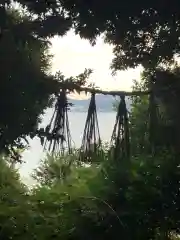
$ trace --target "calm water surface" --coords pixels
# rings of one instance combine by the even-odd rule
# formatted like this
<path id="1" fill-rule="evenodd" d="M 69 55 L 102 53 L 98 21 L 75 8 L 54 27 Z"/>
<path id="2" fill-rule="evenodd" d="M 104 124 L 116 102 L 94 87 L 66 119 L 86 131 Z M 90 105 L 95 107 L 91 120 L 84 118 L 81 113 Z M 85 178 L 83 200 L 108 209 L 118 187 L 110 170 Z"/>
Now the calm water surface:
<path id="1" fill-rule="evenodd" d="M 27 180 L 33 169 L 34 169 L 38 166 L 39 162 L 43 157 L 44 155 L 40 142 L 38 138 L 36 138 L 30 141 L 30 148 L 24 152 L 23 156 L 23 160 L 26 162 L 20 167 L 20 172 L 23 178 L 23 179 Z M 87 114 L 88 113 L 82 112 L 69 112 L 69 116 L 70 126 L 72 138 L 76 147 L 79 147 L 81 143 L 84 127 Z M 115 112 L 99 112 L 98 115 L 99 126 L 100 130 L 101 138 L 104 141 L 109 141 L 112 133 L 113 128 L 115 121 Z M 46 113 L 44 118 L 42 124 L 43 127 L 47 125 L 52 115 L 52 110 L 50 109 Z"/>

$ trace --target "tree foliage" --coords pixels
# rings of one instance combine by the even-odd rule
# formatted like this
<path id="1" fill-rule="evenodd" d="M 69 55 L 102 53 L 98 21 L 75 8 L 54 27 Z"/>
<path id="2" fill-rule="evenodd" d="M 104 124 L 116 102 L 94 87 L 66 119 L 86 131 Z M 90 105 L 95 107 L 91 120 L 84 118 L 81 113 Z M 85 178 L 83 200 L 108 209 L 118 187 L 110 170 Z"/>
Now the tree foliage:
<path id="1" fill-rule="evenodd" d="M 0 204 L 0 239 L 62 239 L 66 240 L 85 239 L 103 240 L 110 239 L 169 239 L 180 233 L 179 202 L 180 187 L 179 156 L 178 152 L 170 149 L 168 144 L 178 146 L 178 125 L 179 115 L 177 109 L 172 107 L 178 104 L 179 74 L 179 68 L 154 71 L 155 67 L 170 61 L 179 50 L 179 3 L 174 0 L 169 4 L 158 1 L 143 2 L 121 1 L 107 2 L 74 0 L 46 1 L 18 0 L 25 12 L 23 15 L 10 9 L 10 1 L 6 0 L 0 2 L 0 22 L 1 38 L 0 49 L 1 73 L 0 104 L 1 109 L 0 120 L 1 142 L 0 151 L 14 146 L 19 148 L 25 136 L 37 130 L 37 125 L 40 120 L 40 115 L 50 102 L 51 95 L 59 90 L 58 80 L 70 84 L 72 91 L 74 82 L 82 84 L 91 71 L 87 70 L 76 78 L 66 79 L 60 72 L 53 78 L 47 73 L 48 63 L 48 38 L 56 34 L 63 35 L 72 27 L 83 37 L 90 39 L 92 43 L 99 34 L 103 33 L 107 42 L 114 44 L 115 58 L 113 62 L 113 69 L 122 69 L 143 64 L 147 69 L 143 76 L 145 80 L 142 85 L 135 85 L 136 88 L 146 88 L 150 82 L 149 77 L 156 76 L 157 81 L 152 83 L 156 89 L 156 97 L 162 118 L 156 127 L 156 135 L 159 135 L 159 150 L 155 156 L 147 151 L 149 142 L 146 135 L 148 126 L 147 120 L 148 106 L 148 98 L 134 98 L 131 115 L 131 140 L 133 148 L 132 158 L 128 161 L 122 158 L 117 162 L 109 156 L 109 149 L 104 150 L 102 160 L 88 166 L 73 163 L 74 156 L 55 157 L 48 157 L 34 173 L 34 177 L 39 181 L 38 185 L 29 191 L 21 182 L 18 174 L 14 167 L 9 165 L 6 158 L 0 158 Z M 167 86 L 170 90 L 171 98 L 166 92 L 160 93 L 162 85 Z M 170 126 L 171 138 L 168 134 L 167 126 Z"/>
<path id="2" fill-rule="evenodd" d="M 0 131 L 1 135 L 0 148 L 1 152 L 4 151 L 8 152 L 16 149 L 16 147 L 23 148 L 24 144 L 23 140 L 29 133 L 35 131 L 40 120 L 40 116 L 43 112 L 45 108 L 49 106 L 51 96 L 57 84 L 48 73 L 50 56 L 48 53 L 48 42 L 42 41 L 33 35 L 26 27 L 29 21 L 26 15 L 21 16 L 19 12 L 7 7 L 5 14 L 6 14 L 6 19 L 5 26 L 1 26 L 0 59 L 1 66 L 0 73 L 1 78 L 0 97 L 0 106 L 1 110 L 0 117 Z M 19 27 L 23 24 L 24 30 Z"/>
<path id="3" fill-rule="evenodd" d="M 54 95 L 59 92 L 60 86 L 59 82 L 66 82 L 71 90 L 73 89 L 72 85 L 75 83 L 80 85 L 85 83 L 85 80 L 91 72 L 90 70 L 86 70 L 78 76 L 67 79 L 60 73 L 58 73 L 54 76 L 50 75 L 51 59 L 49 52 L 50 43 L 46 37 L 42 35 L 43 27 L 40 22 L 38 31 L 35 26 L 37 19 L 26 10 L 21 9 L 15 10 L 14 6 L 8 5 L 9 1 L 3 1 L 5 2 L 0 4 L 0 27 L 1 31 L 0 52 L 0 61 L 1 65 L 0 74 L 1 78 L 0 87 L 0 107 L 1 111 L 0 116 L 0 152 L 13 155 L 11 156 L 17 160 L 20 160 L 17 149 L 24 149 L 27 145 L 27 136 L 34 136 L 38 130 L 38 126 L 41 121 L 41 117 L 47 107 L 51 106 Z"/>
<path id="4" fill-rule="evenodd" d="M 121 238 L 132 239 L 156 239 L 162 237 L 158 239 L 170 239 L 169 236 L 173 233 L 178 234 L 180 230 L 178 209 L 179 209 L 179 162 L 173 153 L 162 150 L 156 157 L 145 154 L 138 155 L 132 158 L 131 162 L 123 161 L 117 163 L 109 159 L 99 165 L 87 167 L 81 166 L 76 166 L 71 173 L 68 180 L 60 183 L 57 176 L 57 181 L 50 185 L 44 184 L 33 189 L 29 192 L 16 189 L 16 192 L 12 191 L 12 187 L 6 188 L 11 185 L 11 181 L 2 183 L 7 192 L 7 197 L 0 200 L 4 210 L 0 212 L 1 237 L 7 239 L 48 239 L 53 236 L 56 239 L 117 239 Z M 8 195 L 10 191 L 13 195 Z M 52 175 L 48 175 L 53 179 Z"/>
<path id="5" fill-rule="evenodd" d="M 37 182 L 39 184 L 42 186 L 48 186 L 53 187 L 51 186 L 58 184 L 56 183 L 63 184 L 68 179 L 71 174 L 72 170 L 75 166 L 77 163 L 78 157 L 78 153 L 74 152 L 71 154 L 66 153 L 66 154 L 61 156 L 60 154 L 52 155 L 47 155 L 45 159 L 42 160 L 40 166 L 36 169 L 35 169 L 33 174 L 32 175 L 33 177 Z"/>
<path id="6" fill-rule="evenodd" d="M 74 28 L 77 34 L 80 34 L 81 37 L 89 39 L 93 44 L 95 41 L 97 36 L 104 33 L 105 41 L 114 45 L 114 51 L 115 57 L 112 64 L 112 68 L 116 70 L 121 69 L 125 69 L 129 67 L 134 67 L 140 64 L 146 67 L 152 66 L 156 66 L 162 63 L 166 63 L 172 60 L 175 54 L 179 54 L 179 29 L 180 23 L 179 4 L 179 0 L 167 1 L 162 3 L 160 0 L 148 1 L 143 1 L 139 0 L 135 2 L 131 0 L 118 2 L 118 0 L 105 2 L 101 1 L 88 0 L 84 1 L 75 0 L 65 1 L 63 0 L 49 1 L 17 0 L 32 13 L 37 14 L 37 21 L 42 23 L 42 30 L 45 30 L 46 35 L 52 36 L 52 34 L 64 34 L 69 28 Z"/>
<path id="7" fill-rule="evenodd" d="M 109 149 L 105 148 L 103 153 L 104 158 L 97 164 L 88 167 L 81 164 L 76 164 L 72 161 L 76 159 L 74 156 L 54 157 L 47 157 L 33 174 L 38 181 L 38 185 L 30 191 L 21 187 L 18 178 L 10 177 L 8 181 L 2 177 L 1 192 L 6 191 L 5 198 L 2 198 L 1 203 L 4 209 L 0 213 L 0 219 L 1 235 L 2 239 L 32 239 L 32 238 L 45 240 L 50 238 L 61 239 L 121 239 L 170 239 L 178 234 L 180 230 L 180 221 L 178 212 L 179 208 L 179 157 L 168 149 L 161 149 L 156 156 L 149 154 L 145 151 L 140 150 L 139 147 L 142 142 L 135 136 L 132 140 L 137 148 L 136 153 L 129 161 L 122 159 L 118 162 L 111 159 L 108 153 Z M 137 115 L 137 109 L 143 109 L 142 105 L 144 104 L 146 110 L 146 101 L 139 102 L 134 102 L 132 114 L 134 119 L 134 130 L 138 136 L 142 136 L 143 131 L 142 110 Z M 1 168 L 5 176 L 9 176 L 9 171 L 12 172 L 6 162 L 6 172 L 4 167 Z M 71 167 L 68 163 L 72 163 Z"/>

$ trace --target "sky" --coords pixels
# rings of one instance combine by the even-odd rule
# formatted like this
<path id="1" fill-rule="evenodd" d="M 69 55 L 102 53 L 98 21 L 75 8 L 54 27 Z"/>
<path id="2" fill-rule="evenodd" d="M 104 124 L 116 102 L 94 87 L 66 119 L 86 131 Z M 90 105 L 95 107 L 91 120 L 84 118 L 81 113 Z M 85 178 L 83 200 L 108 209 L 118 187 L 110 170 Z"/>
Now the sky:
<path id="1" fill-rule="evenodd" d="M 53 56 L 51 69 L 53 73 L 60 70 L 66 77 L 75 76 L 83 72 L 85 68 L 91 68 L 94 72 L 91 76 L 90 80 L 95 83 L 95 85 L 104 89 L 121 90 L 127 91 L 131 90 L 132 82 L 133 79 L 139 80 L 140 76 L 141 68 L 131 69 L 124 71 L 119 71 L 116 76 L 112 76 L 111 72 L 110 67 L 113 57 L 112 46 L 105 44 L 102 37 L 99 37 L 95 46 L 91 46 L 88 40 L 81 39 L 79 36 L 74 34 L 73 30 L 71 30 L 63 37 L 55 37 L 51 40 L 52 46 L 50 52 Z M 19 10 L 20 8 L 19 4 L 13 4 L 14 8 Z"/>
<path id="2" fill-rule="evenodd" d="M 85 68 L 89 68 L 93 70 L 93 73 L 90 78 L 90 81 L 95 83 L 95 85 L 104 89 L 114 89 L 128 91 L 131 89 L 133 79 L 139 80 L 141 68 L 132 69 L 125 71 L 119 71 L 116 76 L 112 76 L 112 72 L 110 69 L 110 65 L 113 58 L 112 46 L 104 43 L 102 37 L 98 39 L 95 46 L 91 46 L 88 40 L 83 40 L 71 31 L 64 37 L 54 37 L 52 40 L 52 45 L 50 53 L 54 55 L 52 62 L 52 72 L 54 73 L 60 70 L 66 77 L 75 76 L 83 72 Z"/>
<path id="3" fill-rule="evenodd" d="M 93 70 L 93 74 L 91 76 L 90 81 L 95 83 L 95 85 L 103 89 L 114 89 L 119 90 L 130 91 L 131 89 L 133 79 L 140 80 L 140 68 L 123 71 L 118 72 L 116 76 L 112 76 L 110 68 L 110 65 L 113 58 L 112 46 L 104 43 L 102 38 L 99 38 L 95 46 L 91 46 L 88 40 L 82 40 L 79 36 L 75 35 L 71 30 L 65 37 L 54 37 L 52 40 L 52 46 L 49 53 L 53 54 L 52 64 L 51 68 L 53 73 L 60 71 L 65 75 L 65 77 L 75 76 L 83 72 L 85 68 L 89 68 Z M 27 162 L 21 166 L 20 171 L 23 178 L 26 183 L 30 181 L 27 177 L 33 168 L 37 167 L 39 160 L 43 157 L 42 149 L 39 140 L 37 138 L 30 142 L 30 149 L 26 150 L 23 154 L 23 159 Z M 44 117 L 43 126 L 47 125 L 51 116 L 52 115 L 47 113 Z M 81 99 L 85 97 L 84 95 L 73 95 L 70 97 Z"/>

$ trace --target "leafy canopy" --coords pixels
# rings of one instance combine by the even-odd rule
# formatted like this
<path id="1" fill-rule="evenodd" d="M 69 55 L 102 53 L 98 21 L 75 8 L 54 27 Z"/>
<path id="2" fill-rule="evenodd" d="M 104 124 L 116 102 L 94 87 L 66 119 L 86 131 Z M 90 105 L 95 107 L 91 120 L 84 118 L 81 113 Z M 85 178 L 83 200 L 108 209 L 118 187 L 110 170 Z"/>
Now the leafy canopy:
<path id="1" fill-rule="evenodd" d="M 158 65 L 162 63 L 166 63 L 173 59 L 174 54 L 179 54 L 180 46 L 179 47 L 180 27 L 180 4 L 178 0 L 167 1 L 163 2 L 159 0 L 147 1 L 137 0 L 139 1 L 127 0 L 120 1 L 116 0 L 112 1 L 80 0 L 71 0 L 67 1 L 63 0 L 48 1 L 18 0 L 19 2 L 31 12 L 38 16 L 38 21 L 42 21 L 42 29 L 45 29 L 46 35 L 52 36 L 52 34 L 64 34 L 68 29 L 73 28 L 81 37 L 89 39 L 93 44 L 97 36 L 104 33 L 105 41 L 114 45 L 114 51 L 115 57 L 112 64 L 112 68 L 116 70 L 121 69 L 125 69 L 129 67 L 134 67 L 140 64 L 146 67 Z"/>
<path id="2" fill-rule="evenodd" d="M 6 21 L 4 27 L 1 21 L 0 24 L 1 30 L 0 55 L 0 61 L 1 65 L 0 74 L 1 78 L 0 85 L 0 107 L 1 111 L 0 116 L 0 134 L 1 138 L 0 145 L 0 151 L 5 151 L 7 153 L 17 147 L 20 148 L 24 148 L 23 139 L 31 132 L 35 131 L 40 120 L 39 116 L 43 113 L 44 109 L 49 106 L 51 95 L 57 85 L 57 82 L 53 80 L 51 76 L 47 74 L 50 64 L 50 56 L 48 52 L 48 42 L 40 40 L 29 31 L 28 28 L 29 19 L 26 15 L 22 16 L 19 12 L 7 7 L 5 12 L 6 16 Z"/>
<path id="3" fill-rule="evenodd" d="M 26 145 L 26 136 L 32 136 L 37 131 L 38 125 L 41 121 L 41 117 L 45 109 L 51 105 L 53 96 L 59 91 L 60 87 L 59 82 L 66 82 L 70 85 L 76 83 L 80 85 L 85 83 L 85 80 L 92 71 L 86 69 L 83 73 L 76 77 L 67 79 L 60 73 L 58 73 L 54 76 L 50 75 L 51 57 L 52 57 L 49 53 L 50 44 L 45 33 L 42 25 L 39 21 L 33 14 L 31 15 L 26 10 L 22 9 L 15 10 L 13 6 L 11 6 L 9 1 L 5 1 L 0 4 L 0 28 L 1 32 L 0 51 L 0 61 L 1 65 L 0 74 L 1 78 L 0 85 L 0 141 L 0 152 L 10 153 L 16 160 L 20 157 L 16 149 L 23 149 Z"/>

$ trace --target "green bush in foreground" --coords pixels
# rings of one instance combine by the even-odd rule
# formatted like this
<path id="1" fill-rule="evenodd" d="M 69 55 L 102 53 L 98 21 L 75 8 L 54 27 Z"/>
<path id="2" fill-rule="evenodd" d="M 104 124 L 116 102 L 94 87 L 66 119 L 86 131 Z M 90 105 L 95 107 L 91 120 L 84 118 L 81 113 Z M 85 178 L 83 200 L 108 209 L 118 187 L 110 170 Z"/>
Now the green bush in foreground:
<path id="1" fill-rule="evenodd" d="M 162 150 L 158 156 L 139 155 L 130 161 L 123 159 L 118 163 L 106 158 L 101 164 L 97 165 L 86 166 L 74 164 L 66 181 L 55 181 L 54 175 L 50 175 L 48 180 L 53 179 L 53 184 L 39 184 L 29 192 L 20 182 L 19 178 L 8 177 L 11 174 L 16 174 L 14 170 L 5 165 L 6 173 L 4 169 L 3 171 L 8 178 L 1 178 L 1 198 L 0 221 L 0 233 L 1 239 L 67 239 L 146 239 L 167 239 L 172 232 L 178 233 L 180 225 L 180 220 L 178 212 L 179 207 L 179 177 L 180 173 L 178 159 L 171 153 Z"/>

